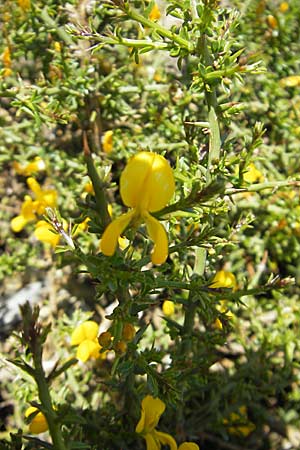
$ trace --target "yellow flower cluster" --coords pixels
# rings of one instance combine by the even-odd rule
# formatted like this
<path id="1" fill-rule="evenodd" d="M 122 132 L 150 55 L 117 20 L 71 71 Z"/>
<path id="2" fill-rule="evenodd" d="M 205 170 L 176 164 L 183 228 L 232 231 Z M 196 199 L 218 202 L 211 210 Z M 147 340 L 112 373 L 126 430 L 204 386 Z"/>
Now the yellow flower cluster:
<path id="1" fill-rule="evenodd" d="M 246 406 L 242 405 L 238 410 L 238 412 L 234 412 L 230 414 L 229 419 L 224 419 L 223 422 L 227 427 L 229 434 L 236 435 L 246 437 L 255 430 L 255 426 L 248 418 Z"/>
<path id="2" fill-rule="evenodd" d="M 173 195 L 175 190 L 175 184 L 172 170 L 167 161 L 164 157 L 155 153 L 143 151 L 134 156 L 128 163 L 121 175 L 120 182 L 120 193 L 124 204 L 132 209 L 111 222 L 105 230 L 102 237 L 101 244 L 101 249 L 104 255 L 110 256 L 114 254 L 118 243 L 118 239 L 125 229 L 130 225 L 137 226 L 142 222 L 146 223 L 147 229 L 151 239 L 154 243 L 154 247 L 151 258 L 154 264 L 160 264 L 164 263 L 168 255 L 168 238 L 164 227 L 150 213 L 158 211 L 165 207 Z"/>
<path id="3" fill-rule="evenodd" d="M 221 270 L 216 273 L 209 288 L 217 289 L 220 288 L 226 288 L 236 290 L 237 288 L 237 282 L 234 274 L 227 271 Z M 232 320 L 233 316 L 232 312 L 228 311 L 226 304 L 226 300 L 221 300 L 217 308 L 221 313 L 226 313 L 227 318 Z M 215 328 L 222 330 L 223 326 L 222 322 L 217 317 L 214 324 Z"/>
<path id="4" fill-rule="evenodd" d="M 12 63 L 11 59 L 11 55 L 10 48 L 8 47 L 6 47 L 2 55 L 2 60 L 4 68 L 3 75 L 3 77 L 7 77 L 11 75 L 12 72 L 11 67 Z"/>
<path id="5" fill-rule="evenodd" d="M 177 443 L 172 436 L 166 433 L 156 430 L 160 417 L 165 410 L 166 404 L 158 398 L 148 395 L 142 400 L 141 411 L 141 416 L 136 428 L 136 432 L 142 435 L 146 442 L 147 450 L 161 450 L 161 445 L 165 445 L 169 446 L 170 450 L 199 450 L 198 445 L 192 442 L 185 442 L 177 447 Z"/>
<path id="6" fill-rule="evenodd" d="M 23 11 L 27 11 L 29 8 L 30 10 L 31 2 L 30 0 L 18 0 L 18 3 L 20 7 Z"/>
<path id="7" fill-rule="evenodd" d="M 86 321 L 79 325 L 73 332 L 71 338 L 71 346 L 78 346 L 76 356 L 77 359 L 84 362 L 91 358 L 106 358 L 106 352 L 100 352 L 102 348 L 99 343 L 98 340 L 99 325 L 93 321 Z"/>
<path id="8" fill-rule="evenodd" d="M 29 176 L 35 173 L 40 171 L 44 171 L 46 169 L 46 165 L 44 160 L 41 157 L 37 156 L 32 161 L 24 165 L 23 165 L 16 161 L 13 162 L 13 167 L 17 174 L 20 175 L 28 177 Z"/>
<path id="9" fill-rule="evenodd" d="M 21 209 L 21 213 L 15 217 L 11 221 L 11 227 L 14 232 L 20 232 L 28 223 L 37 219 L 37 215 L 43 215 L 47 206 L 53 208 L 57 205 L 57 192 L 53 189 L 42 189 L 39 183 L 33 178 L 29 177 L 27 180 L 27 184 L 29 188 L 33 193 L 35 198 L 33 199 L 28 195 L 25 196 Z"/>

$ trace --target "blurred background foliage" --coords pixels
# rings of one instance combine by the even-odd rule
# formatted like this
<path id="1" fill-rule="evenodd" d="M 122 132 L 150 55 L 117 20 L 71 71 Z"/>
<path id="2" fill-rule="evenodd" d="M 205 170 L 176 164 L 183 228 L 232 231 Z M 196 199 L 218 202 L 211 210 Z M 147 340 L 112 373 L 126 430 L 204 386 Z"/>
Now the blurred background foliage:
<path id="1" fill-rule="evenodd" d="M 66 439 L 73 438 L 73 448 L 110 449 L 144 448 L 144 442 L 134 434 L 141 398 L 148 393 L 160 396 L 169 406 L 159 425 L 164 430 L 199 443 L 201 449 L 295 449 L 300 447 L 299 332 L 299 276 L 300 225 L 299 186 L 286 180 L 299 180 L 300 50 L 300 6 L 298 0 L 200 1 L 200 20 L 190 15 L 192 1 L 158 1 L 161 17 L 155 20 L 194 43 L 204 31 L 209 39 L 210 60 L 176 46 L 153 50 L 149 42 L 163 48 L 168 39 L 157 38 L 154 31 L 123 15 L 121 2 L 2 0 L 0 7 L 0 146 L 1 184 L 0 271 L 2 304 L 1 381 L 1 449 L 43 448 L 49 440 L 46 433 L 43 442 L 21 436 L 20 428 L 26 433 L 23 414 L 38 393 L 30 377 L 4 361 L 20 354 L 12 332 L 19 329 L 19 314 L 7 311 L 17 292 L 38 282 L 34 298 L 43 303 L 42 322 L 52 321 L 51 339 L 44 349 L 45 367 L 50 371 L 56 361 L 74 356 L 69 337 L 78 323 L 93 317 L 104 332 L 111 324 L 113 333 L 125 319 L 137 327 L 137 336 L 123 355 L 72 366 L 52 386 L 53 399 L 63 418 Z M 123 210 L 117 183 L 128 158 L 140 150 L 149 150 L 164 154 L 175 171 L 176 193 L 173 203 L 182 201 L 183 207 L 166 216 L 169 222 L 170 255 L 166 264 L 154 270 L 149 267 L 147 243 L 141 232 L 136 238 L 129 229 L 125 236 L 134 244 L 110 260 L 99 253 L 99 241 L 103 229 L 87 173 L 83 150 L 85 144 L 91 150 L 97 170 L 106 187 L 114 218 Z M 10 221 L 20 213 L 25 195 L 32 195 L 26 182 L 28 176 L 35 176 L 42 189 L 54 189 L 58 192 L 57 210 L 74 231 L 89 216 L 89 226 L 76 233 L 77 254 L 36 240 L 34 220 L 18 232 L 13 232 Z M 219 163 L 212 166 L 212 184 L 207 184 L 210 139 L 206 93 L 214 90 L 217 97 L 222 152 Z M 237 279 L 237 291 L 208 288 L 217 271 L 231 271 Z M 129 5 L 147 18 L 153 7 L 153 2 L 131 0 Z M 113 310 L 119 291 L 130 286 L 132 298 Z M 195 326 L 187 332 L 183 321 L 192 303 L 195 315 Z M 169 315 L 161 310 L 165 299 L 173 300 L 176 309 Z M 45 164 L 42 169 L 25 169 L 38 156 Z M 135 47 L 125 39 L 149 41 Z M 270 182 L 271 190 L 256 187 Z M 193 204 L 184 203 L 190 194 Z M 23 290 L 22 301 L 30 295 Z"/>

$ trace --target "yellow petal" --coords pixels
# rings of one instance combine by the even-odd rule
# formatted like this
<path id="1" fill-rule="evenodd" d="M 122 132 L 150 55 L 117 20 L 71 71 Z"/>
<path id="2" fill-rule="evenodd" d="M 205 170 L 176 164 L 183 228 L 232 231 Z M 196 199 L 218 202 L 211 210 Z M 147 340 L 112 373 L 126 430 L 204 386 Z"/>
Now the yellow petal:
<path id="1" fill-rule="evenodd" d="M 97 339 L 98 334 L 99 330 L 99 326 L 96 322 L 92 321 L 86 321 L 78 326 L 73 332 L 71 338 L 71 345 L 77 345 L 86 340 L 93 340 Z"/>
<path id="2" fill-rule="evenodd" d="M 261 182 L 263 182 L 264 178 L 262 174 L 256 167 L 253 163 L 250 163 L 248 167 L 246 172 L 244 172 L 243 177 L 244 181 L 245 181 L 248 183 L 254 183 L 258 181 Z"/>
<path id="3" fill-rule="evenodd" d="M 26 225 L 28 222 L 23 215 L 18 215 L 12 219 L 10 223 L 11 225 L 11 229 L 16 233 L 20 232 Z"/>
<path id="4" fill-rule="evenodd" d="M 146 441 L 146 449 L 149 450 L 160 450 L 161 448 L 161 446 L 159 440 L 152 434 L 154 433 L 148 434 L 147 433 L 144 437 Z"/>
<path id="5" fill-rule="evenodd" d="M 166 231 L 162 224 L 156 219 L 149 214 L 145 212 L 144 217 L 149 235 L 153 242 L 154 242 L 154 246 L 151 257 L 153 264 L 163 264 L 166 260 L 168 256 L 168 239 Z"/>
<path id="6" fill-rule="evenodd" d="M 38 412 L 32 419 L 29 425 L 29 429 L 30 433 L 34 434 L 38 434 L 44 432 L 48 429 L 48 425 L 45 416 L 40 412 Z M 38 409 L 34 407 L 29 407 L 26 411 L 25 413 L 25 417 L 28 417 L 35 412 L 39 410 Z"/>
<path id="7" fill-rule="evenodd" d="M 58 244 L 61 236 L 54 232 L 53 226 L 46 221 L 42 220 L 37 222 L 36 227 L 34 232 L 35 238 L 44 243 L 50 244 L 51 246 L 56 247 Z"/>
<path id="8" fill-rule="evenodd" d="M 157 4 L 155 3 L 149 15 L 149 19 L 152 21 L 158 20 L 161 16 L 161 14 Z"/>
<path id="9" fill-rule="evenodd" d="M 177 450 L 177 446 L 176 442 L 172 436 L 166 433 L 155 430 L 154 429 L 154 434 L 159 440 L 161 444 L 169 446 L 170 450 Z"/>
<path id="10" fill-rule="evenodd" d="M 118 239 L 128 225 L 131 221 L 135 213 L 135 209 L 127 213 L 122 215 L 110 223 L 105 230 L 102 236 L 100 247 L 104 255 L 109 256 L 113 255 L 116 249 L 118 243 Z"/>
<path id="11" fill-rule="evenodd" d="M 161 415 L 162 415 L 165 409 L 165 403 L 158 398 L 155 398 L 149 395 L 147 395 L 142 401 L 141 417 L 136 427 L 136 433 L 148 433 L 154 430 L 158 423 Z"/>
<path id="12" fill-rule="evenodd" d="M 21 213 L 27 221 L 31 221 L 36 219 L 36 218 L 35 214 L 37 205 L 36 204 L 29 195 L 26 195 L 22 204 L 21 211 Z"/>
<path id="13" fill-rule="evenodd" d="M 29 177 L 27 180 L 27 184 L 30 190 L 34 192 L 37 195 L 39 195 L 41 191 L 41 189 L 40 185 L 33 177 Z"/>
<path id="14" fill-rule="evenodd" d="M 105 132 L 102 139 L 102 144 L 103 150 L 105 153 L 109 153 L 112 151 L 113 147 L 113 131 L 111 130 L 109 130 Z"/>
<path id="15" fill-rule="evenodd" d="M 236 279 L 233 273 L 222 270 L 216 273 L 214 277 L 210 286 L 210 288 L 231 288 L 236 289 L 237 285 Z"/>
<path id="16" fill-rule="evenodd" d="M 178 448 L 178 450 L 199 450 L 199 446 L 196 444 L 192 442 L 185 442 L 181 444 Z"/>
<path id="17" fill-rule="evenodd" d="M 174 314 L 175 310 L 175 306 L 174 302 L 173 302 L 169 300 L 165 300 L 163 303 L 162 308 L 163 312 L 166 316 L 170 316 Z"/>
<path id="18" fill-rule="evenodd" d="M 130 160 L 122 173 L 120 180 L 120 191 L 124 204 L 133 208 L 137 207 L 141 210 L 147 210 L 151 212 L 157 211 L 163 208 L 169 201 L 174 193 L 175 187 L 173 172 L 167 160 L 162 156 L 152 152 L 140 152 Z"/>
<path id="19" fill-rule="evenodd" d="M 82 362 L 86 362 L 89 358 L 94 357 L 98 357 L 98 354 L 100 350 L 100 346 L 94 341 L 88 340 L 84 340 L 86 341 L 81 342 L 77 349 L 76 358 Z"/>

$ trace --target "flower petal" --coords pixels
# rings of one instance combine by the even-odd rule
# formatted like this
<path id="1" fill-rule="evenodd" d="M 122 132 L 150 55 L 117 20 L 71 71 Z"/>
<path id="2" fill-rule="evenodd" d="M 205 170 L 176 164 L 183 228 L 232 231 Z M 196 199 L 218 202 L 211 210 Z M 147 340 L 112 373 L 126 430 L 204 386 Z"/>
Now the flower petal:
<path id="1" fill-rule="evenodd" d="M 136 433 L 147 433 L 152 432 L 157 425 L 159 421 L 160 417 L 163 413 L 165 409 L 165 403 L 158 398 L 155 398 L 149 395 L 147 395 L 142 401 L 141 417 L 136 427 Z"/>
<path id="2" fill-rule="evenodd" d="M 159 440 L 155 438 L 155 437 L 151 432 L 151 434 L 149 433 L 144 436 L 144 437 L 146 441 L 146 449 L 149 450 L 160 450 L 161 448 L 161 446 Z"/>
<path id="3" fill-rule="evenodd" d="M 61 236 L 54 232 L 53 226 L 46 221 L 42 220 L 37 222 L 36 227 L 34 232 L 35 238 L 44 243 L 50 244 L 52 247 L 56 247 L 58 244 Z"/>
<path id="4" fill-rule="evenodd" d="M 25 417 L 28 417 L 35 412 L 37 412 L 37 413 L 31 420 L 30 424 L 29 425 L 29 429 L 30 433 L 34 434 L 38 434 L 48 430 L 48 424 L 46 419 L 43 413 L 39 412 L 38 413 L 38 409 L 32 406 L 27 409 L 25 413 Z"/>
<path id="5" fill-rule="evenodd" d="M 237 284 L 236 279 L 234 274 L 230 272 L 222 270 L 219 270 L 215 275 L 212 281 L 212 283 L 209 287 L 214 289 L 219 288 L 231 288 L 235 289 L 237 288 Z"/>
<path id="6" fill-rule="evenodd" d="M 129 161 L 122 173 L 120 180 L 120 191 L 124 204 L 131 207 L 137 207 L 141 210 L 147 210 L 151 212 L 157 211 L 163 208 L 170 200 L 175 190 L 175 184 L 172 170 L 167 160 L 161 155 L 151 152 L 140 152 Z"/>
<path id="7" fill-rule="evenodd" d="M 71 339 L 71 345 L 78 345 L 82 342 L 86 340 L 90 340 L 92 341 L 96 339 L 97 339 L 98 334 L 99 330 L 99 326 L 96 322 L 92 321 L 86 321 L 81 324 L 77 327 L 75 329 L 72 334 Z"/>
<path id="8" fill-rule="evenodd" d="M 154 435 L 159 439 L 160 443 L 164 445 L 168 445 L 170 448 L 170 450 L 177 450 L 177 446 L 176 442 L 172 436 L 166 433 L 155 430 L 154 431 Z"/>
<path id="9" fill-rule="evenodd" d="M 88 340 L 84 340 L 86 341 L 81 342 L 77 350 L 76 357 L 79 361 L 86 362 L 89 358 L 94 357 L 98 357 L 98 353 L 100 350 L 100 346 L 94 341 Z"/>
<path id="10" fill-rule="evenodd" d="M 32 177 L 29 177 L 27 180 L 27 184 L 30 190 L 34 192 L 37 196 L 40 194 L 41 190 L 40 184 Z"/>
<path id="11" fill-rule="evenodd" d="M 118 243 L 118 239 L 128 225 L 131 221 L 135 213 L 135 210 L 132 210 L 127 213 L 122 215 L 110 223 L 105 230 L 102 236 L 100 247 L 104 255 L 108 256 L 112 256 L 116 249 Z"/>
<path id="12" fill-rule="evenodd" d="M 23 215 L 18 215 L 11 220 L 11 226 L 12 230 L 16 233 L 20 232 L 26 225 L 28 221 L 27 221 Z"/>
<path id="13" fill-rule="evenodd" d="M 147 229 L 150 237 L 154 243 L 154 246 L 151 257 L 153 264 L 163 264 L 166 260 L 168 256 L 168 239 L 166 231 L 162 224 L 156 219 L 149 214 L 144 212 L 143 216 L 146 223 Z"/>
<path id="14" fill-rule="evenodd" d="M 178 450 L 199 450 L 199 446 L 196 444 L 192 442 L 185 442 L 181 444 L 178 448 Z"/>

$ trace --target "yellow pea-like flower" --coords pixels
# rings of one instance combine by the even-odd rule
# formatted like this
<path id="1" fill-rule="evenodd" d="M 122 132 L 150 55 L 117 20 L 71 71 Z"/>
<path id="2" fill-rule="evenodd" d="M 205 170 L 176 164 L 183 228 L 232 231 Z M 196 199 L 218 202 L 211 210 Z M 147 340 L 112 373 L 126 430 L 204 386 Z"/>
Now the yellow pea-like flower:
<path id="1" fill-rule="evenodd" d="M 48 424 L 46 419 L 43 413 L 42 412 L 37 412 L 37 411 L 39 410 L 35 407 L 32 406 L 27 409 L 25 413 L 25 417 L 29 417 L 32 414 L 36 412 L 37 414 L 33 417 L 29 425 L 29 429 L 30 433 L 35 434 L 39 434 L 44 432 L 48 430 Z"/>
<path id="2" fill-rule="evenodd" d="M 78 346 L 76 356 L 77 359 L 84 362 L 91 358 L 106 358 L 106 352 L 100 353 L 101 347 L 97 339 L 99 330 L 99 326 L 96 322 L 92 321 L 85 321 L 76 328 L 73 332 L 71 338 L 71 345 Z"/>
<path id="3" fill-rule="evenodd" d="M 48 222 L 44 220 L 41 220 L 36 223 L 35 228 L 34 234 L 37 240 L 41 241 L 41 242 L 49 244 L 54 248 L 58 245 L 60 239 L 60 235 L 56 232 L 55 231 L 52 225 Z"/>
<path id="4" fill-rule="evenodd" d="M 118 239 L 126 228 L 131 224 L 136 225 L 142 222 L 145 222 L 150 237 L 154 243 L 154 248 L 151 257 L 153 264 L 163 264 L 168 257 L 168 239 L 166 231 L 162 224 L 155 218 L 150 213 L 158 211 L 165 207 L 173 195 L 175 190 L 175 184 L 172 170 L 167 160 L 162 156 L 152 152 L 145 152 L 143 151 L 134 156 L 128 163 L 121 175 L 120 182 L 120 191 L 122 199 L 125 205 L 131 208 L 131 210 L 112 221 L 104 231 L 101 242 L 101 250 L 105 255 L 110 256 L 114 254 L 118 243 Z"/>
<path id="5" fill-rule="evenodd" d="M 156 428 L 161 416 L 165 410 L 166 404 L 158 398 L 155 398 L 148 394 L 142 401 L 141 408 L 141 416 L 136 428 L 136 433 L 141 434 L 146 442 L 147 450 L 160 450 L 162 445 L 164 446 L 168 446 L 170 450 L 200 450 L 197 444 L 190 442 L 184 442 L 177 449 L 177 444 L 174 438 L 170 434 L 156 430 Z"/>
<path id="6" fill-rule="evenodd" d="M 219 288 L 231 288 L 236 289 L 237 287 L 237 282 L 234 274 L 230 272 L 222 270 L 219 270 L 215 275 L 210 286 L 210 288 L 218 289 Z"/>

